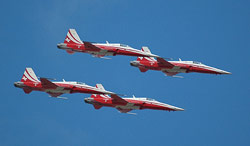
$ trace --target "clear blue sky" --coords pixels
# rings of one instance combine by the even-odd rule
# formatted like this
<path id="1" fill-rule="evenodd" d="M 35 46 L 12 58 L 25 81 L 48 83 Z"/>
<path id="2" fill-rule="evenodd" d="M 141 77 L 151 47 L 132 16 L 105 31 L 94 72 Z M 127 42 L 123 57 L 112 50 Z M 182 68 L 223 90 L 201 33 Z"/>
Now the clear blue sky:
<path id="1" fill-rule="evenodd" d="M 250 73 L 250 0 L 161 0 L 157 1 L 131 0 L 74 0 L 64 1 L 54 0 L 26 1 L 14 0 L 12 1 L 2 1 L 0 8 L 0 30 L 1 34 L 0 39 L 1 51 L 0 56 L 1 78 L 0 119 L 0 145 L 68 145 L 105 146 L 114 145 L 125 146 L 129 145 L 148 146 L 156 145 L 161 146 L 171 145 L 176 146 L 188 145 L 193 146 L 230 145 L 250 145 Z M 154 98 L 160 101 L 184 108 L 184 112 L 169 112 L 148 110 L 136 111 L 137 116 L 122 114 L 111 108 L 94 109 L 92 105 L 85 104 L 83 100 L 89 94 L 81 94 L 65 95 L 69 100 L 50 99 L 47 94 L 40 92 L 33 92 L 27 96 L 21 89 L 13 87 L 13 82 L 20 80 L 26 66 L 32 67 L 38 76 L 69 80 L 81 81 L 93 86 L 97 83 L 102 83 L 106 89 L 117 93 Z M 117 56 L 109 60 L 94 58 L 87 54 L 80 53 L 69 55 L 64 51 L 57 49 L 56 44 L 64 41 L 68 28 L 75 28 L 82 40 L 97 42 L 120 42 L 139 49 L 144 45 L 150 47 L 153 54 L 185 60 L 194 60 L 234 73 L 231 75 L 181 74 L 185 79 L 172 78 L 164 76 L 161 72 L 151 71 L 140 73 L 138 69 L 130 66 L 129 61 L 137 59 L 135 57 Z"/>

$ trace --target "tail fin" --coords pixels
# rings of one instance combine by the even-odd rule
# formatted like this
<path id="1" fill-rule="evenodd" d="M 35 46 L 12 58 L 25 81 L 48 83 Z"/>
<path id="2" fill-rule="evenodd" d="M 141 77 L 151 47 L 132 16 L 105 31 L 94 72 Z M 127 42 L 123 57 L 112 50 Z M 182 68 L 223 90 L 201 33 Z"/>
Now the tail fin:
<path id="1" fill-rule="evenodd" d="M 148 53 L 152 54 L 151 53 L 151 52 L 149 48 L 145 46 L 143 46 L 141 50 L 142 51 Z"/>
<path id="2" fill-rule="evenodd" d="M 154 57 L 139 57 L 138 56 L 137 61 L 156 61 Z M 141 50 L 142 51 L 148 53 L 152 54 L 151 53 L 151 52 L 148 47 L 143 46 Z"/>
<path id="3" fill-rule="evenodd" d="M 34 72 L 32 68 L 26 68 L 21 80 L 21 82 L 40 82 Z"/>
<path id="4" fill-rule="evenodd" d="M 102 84 L 96 84 L 96 88 L 103 90 L 105 90 Z"/>
<path id="5" fill-rule="evenodd" d="M 64 43 L 69 44 L 67 43 L 76 44 L 83 44 L 83 43 L 79 37 L 75 29 L 69 29 L 69 30 L 66 37 L 64 41 Z"/>
<path id="6" fill-rule="evenodd" d="M 139 69 L 141 72 L 145 72 L 149 70 L 148 69 L 143 67 L 139 67 Z"/>

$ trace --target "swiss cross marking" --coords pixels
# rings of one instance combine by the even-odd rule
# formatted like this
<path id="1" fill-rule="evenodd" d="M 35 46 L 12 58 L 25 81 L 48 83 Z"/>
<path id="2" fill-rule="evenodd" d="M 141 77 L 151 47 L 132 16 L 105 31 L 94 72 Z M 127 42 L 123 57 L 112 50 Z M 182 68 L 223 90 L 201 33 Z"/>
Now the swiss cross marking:
<path id="1" fill-rule="evenodd" d="M 71 40 L 68 38 L 64 39 L 68 42 Z"/>
<path id="2" fill-rule="evenodd" d="M 24 76 L 22 79 L 25 81 L 28 79 Z"/>

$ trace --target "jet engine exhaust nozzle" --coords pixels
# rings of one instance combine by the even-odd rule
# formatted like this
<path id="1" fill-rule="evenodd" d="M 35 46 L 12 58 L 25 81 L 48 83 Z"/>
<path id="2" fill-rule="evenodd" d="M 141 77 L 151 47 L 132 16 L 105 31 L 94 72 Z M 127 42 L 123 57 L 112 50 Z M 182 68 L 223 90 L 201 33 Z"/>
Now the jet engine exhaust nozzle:
<path id="1" fill-rule="evenodd" d="M 131 61 L 130 64 L 131 66 L 138 67 L 139 66 L 139 62 L 137 61 Z"/>
<path id="2" fill-rule="evenodd" d="M 68 49 L 67 44 L 63 43 L 59 43 L 58 45 L 57 43 L 57 48 L 62 49 Z"/>
<path id="3" fill-rule="evenodd" d="M 85 98 L 84 101 L 86 103 L 92 104 L 92 103 L 94 99 L 90 97 L 89 98 Z"/>
<path id="4" fill-rule="evenodd" d="M 23 82 L 14 82 L 14 86 L 20 88 L 24 86 Z"/>

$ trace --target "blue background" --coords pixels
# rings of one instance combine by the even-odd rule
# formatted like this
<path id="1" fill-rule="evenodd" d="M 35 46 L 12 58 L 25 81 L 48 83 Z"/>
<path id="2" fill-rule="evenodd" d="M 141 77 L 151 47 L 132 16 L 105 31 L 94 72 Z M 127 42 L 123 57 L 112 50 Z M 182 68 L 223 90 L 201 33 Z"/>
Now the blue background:
<path id="1" fill-rule="evenodd" d="M 0 11 L 0 39 L 1 51 L 0 55 L 1 78 L 0 119 L 0 145 L 86 145 L 90 146 L 105 145 L 136 145 L 145 146 L 157 145 L 161 146 L 170 145 L 190 145 L 194 146 L 227 145 L 250 145 L 250 90 L 249 81 L 250 63 L 249 59 L 250 51 L 250 0 L 160 0 L 156 1 L 130 0 L 125 1 L 117 0 L 72 0 L 66 1 L 52 0 L 28 1 L 10 0 L 1 2 Z M 20 89 L 14 87 L 13 82 L 21 80 L 25 67 L 32 67 L 38 76 L 55 78 L 59 80 L 80 81 L 93 86 L 97 83 L 102 83 L 106 89 L 117 93 L 154 98 L 160 101 L 186 109 L 181 112 L 170 112 L 149 110 L 133 111 L 139 114 L 136 116 L 118 113 L 114 108 L 103 108 L 99 110 L 95 110 L 92 105 L 85 104 L 83 100 L 89 94 L 67 94 L 68 100 L 49 98 L 47 94 L 40 92 L 33 92 L 27 95 Z M 137 59 L 134 57 L 116 56 L 109 60 L 94 58 L 87 54 L 77 53 L 70 55 L 64 51 L 57 49 L 56 44 L 64 41 L 68 28 L 75 28 L 82 40 L 97 42 L 123 43 L 139 49 L 143 46 L 148 46 L 153 53 L 165 57 L 171 57 L 176 59 L 201 61 L 205 64 L 234 73 L 232 75 L 180 74 L 185 79 L 166 77 L 162 72 L 152 71 L 141 73 L 138 68 L 130 67 L 129 61 Z"/>

